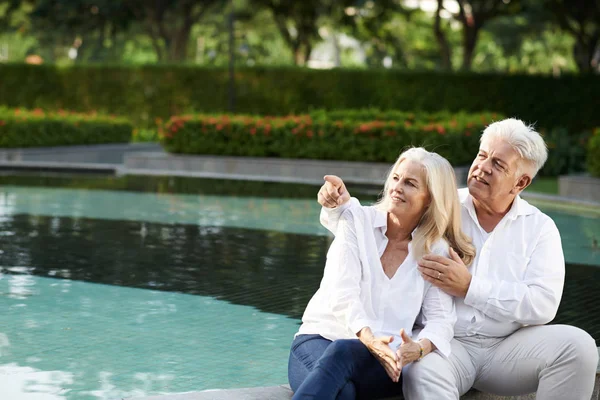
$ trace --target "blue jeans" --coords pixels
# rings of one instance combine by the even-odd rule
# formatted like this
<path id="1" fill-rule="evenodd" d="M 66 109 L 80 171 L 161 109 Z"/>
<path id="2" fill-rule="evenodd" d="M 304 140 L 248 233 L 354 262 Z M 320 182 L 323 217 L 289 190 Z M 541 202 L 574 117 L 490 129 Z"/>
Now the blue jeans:
<path id="1" fill-rule="evenodd" d="M 291 388 L 294 393 L 293 399 L 337 399 L 341 400 L 352 399 L 374 399 L 402 395 L 401 379 L 399 383 L 393 382 L 377 359 L 370 352 L 358 339 L 349 339 L 330 341 L 318 335 L 299 335 L 294 340 L 291 347 L 288 369 L 288 377 Z"/>

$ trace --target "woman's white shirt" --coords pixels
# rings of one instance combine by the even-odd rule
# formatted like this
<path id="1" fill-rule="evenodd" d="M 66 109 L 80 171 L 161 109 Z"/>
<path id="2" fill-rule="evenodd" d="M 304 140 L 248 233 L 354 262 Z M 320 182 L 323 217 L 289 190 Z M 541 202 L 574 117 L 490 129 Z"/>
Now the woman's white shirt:
<path id="1" fill-rule="evenodd" d="M 419 323 L 424 327 L 415 340 L 428 338 L 444 356 L 450 355 L 450 342 L 454 334 L 453 327 L 456 320 L 453 298 L 423 279 L 417 268 L 417 261 L 413 257 L 410 243 L 407 257 L 391 279 L 385 274 L 380 259 L 387 245 L 387 214 L 372 207 L 359 206 L 346 209 L 341 216 L 336 231 L 335 238 L 328 252 L 323 278 L 319 288 L 306 308 L 298 334 L 318 334 L 330 340 L 345 339 L 355 339 L 358 332 L 368 325 L 376 336 L 393 335 L 394 339 L 390 347 L 395 348 L 401 344 L 399 332 L 402 327 L 410 337 L 416 320 L 420 313 Z M 448 257 L 448 244 L 441 239 L 431 249 L 432 253 Z"/>

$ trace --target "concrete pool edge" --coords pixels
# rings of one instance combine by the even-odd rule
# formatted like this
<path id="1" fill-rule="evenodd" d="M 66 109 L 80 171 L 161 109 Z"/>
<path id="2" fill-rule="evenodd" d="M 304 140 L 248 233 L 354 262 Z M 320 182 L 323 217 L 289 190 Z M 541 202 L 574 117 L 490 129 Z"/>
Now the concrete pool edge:
<path id="1" fill-rule="evenodd" d="M 292 396 L 292 392 L 287 384 L 274 386 L 236 389 L 208 390 L 196 392 L 190 392 L 177 394 L 130 398 L 121 400 L 239 400 L 289 400 Z M 535 393 L 519 396 L 500 396 L 472 390 L 460 397 L 462 400 L 533 400 L 537 397 Z M 596 374 L 594 389 L 590 400 L 600 400 L 600 362 Z M 598 350 L 600 356 L 600 348 Z M 401 398 L 396 399 L 401 400 Z"/>
<path id="2" fill-rule="evenodd" d="M 157 143 L 130 143 L 118 144 L 21 149 L 0 149 L 0 170 L 12 171 L 69 172 L 91 174 L 107 174 L 119 176 L 129 175 L 146 176 L 167 176 L 276 182 L 321 185 L 324 173 L 341 175 L 347 183 L 376 188 L 378 192 L 389 167 L 387 163 L 352 162 L 324 160 L 215 156 L 177 155 L 165 153 Z M 549 207 L 567 210 L 600 213 L 600 202 L 583 199 L 525 191 L 521 197 Z M 467 167 L 456 167 L 455 172 L 460 187 L 466 179 Z"/>

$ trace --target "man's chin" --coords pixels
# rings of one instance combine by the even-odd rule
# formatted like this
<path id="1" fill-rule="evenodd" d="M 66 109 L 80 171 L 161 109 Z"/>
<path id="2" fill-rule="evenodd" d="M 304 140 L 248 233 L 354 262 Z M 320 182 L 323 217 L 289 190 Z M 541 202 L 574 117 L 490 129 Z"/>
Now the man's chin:
<path id="1" fill-rule="evenodd" d="M 468 189 L 470 194 L 475 198 L 477 193 L 482 193 L 482 192 L 485 188 L 486 185 L 483 184 L 478 182 L 474 179 L 470 179 L 467 184 Z"/>

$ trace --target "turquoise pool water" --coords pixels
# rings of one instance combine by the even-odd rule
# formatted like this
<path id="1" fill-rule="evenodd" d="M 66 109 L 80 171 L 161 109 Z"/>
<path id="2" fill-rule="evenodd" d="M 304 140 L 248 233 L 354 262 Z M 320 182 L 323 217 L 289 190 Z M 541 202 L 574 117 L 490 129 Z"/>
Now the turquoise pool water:
<path id="1" fill-rule="evenodd" d="M 0 323 L 0 399 L 43 400 L 115 399 L 209 389 L 285 384 L 288 349 L 305 305 L 319 283 L 330 238 L 318 222 L 319 209 L 315 201 L 316 188 L 296 185 L 242 183 L 233 181 L 154 179 L 0 177 L 0 305 L 4 311 Z M 600 339 L 600 297 L 595 288 L 600 276 L 600 252 L 593 244 L 600 236 L 600 213 L 576 214 L 547 209 L 560 228 L 568 264 L 565 294 L 556 322 L 570 323 L 588 330 L 596 339 Z"/>

